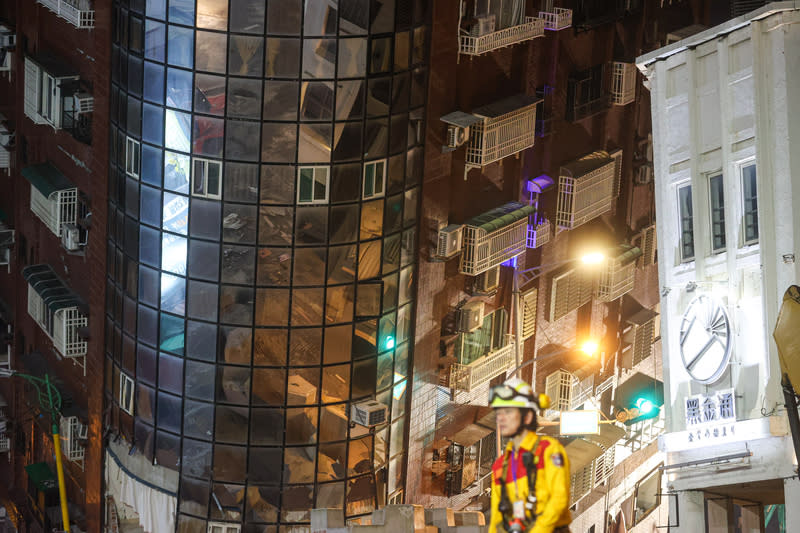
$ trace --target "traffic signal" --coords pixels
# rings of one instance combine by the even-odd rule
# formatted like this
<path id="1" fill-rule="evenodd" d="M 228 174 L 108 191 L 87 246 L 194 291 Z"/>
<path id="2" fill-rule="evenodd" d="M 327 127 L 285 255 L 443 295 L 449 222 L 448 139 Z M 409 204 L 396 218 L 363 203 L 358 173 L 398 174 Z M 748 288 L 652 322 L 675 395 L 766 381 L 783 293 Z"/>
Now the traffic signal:
<path id="1" fill-rule="evenodd" d="M 616 419 L 626 425 L 631 425 L 641 421 L 658 417 L 663 403 L 663 382 L 638 372 L 619 386 L 615 397 Z"/>

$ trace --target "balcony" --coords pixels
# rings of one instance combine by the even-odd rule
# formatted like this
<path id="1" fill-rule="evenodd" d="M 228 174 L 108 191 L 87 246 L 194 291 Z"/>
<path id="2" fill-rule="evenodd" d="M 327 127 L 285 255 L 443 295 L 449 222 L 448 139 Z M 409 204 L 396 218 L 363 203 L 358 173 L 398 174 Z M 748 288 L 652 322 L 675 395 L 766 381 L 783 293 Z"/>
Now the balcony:
<path id="1" fill-rule="evenodd" d="M 539 12 L 539 18 L 544 19 L 544 27 L 546 30 L 557 31 L 571 27 L 572 23 L 572 10 L 570 9 L 554 7 L 550 7 L 547 11 L 543 11 Z"/>
<path id="2" fill-rule="evenodd" d="M 66 66 L 63 60 L 47 55 L 25 57 L 24 100 L 24 113 L 36 124 L 49 124 L 56 130 L 66 130 L 78 140 L 86 144 L 91 144 L 91 117 L 94 106 L 93 96 L 89 93 L 86 85 L 72 69 Z"/>
<path id="3" fill-rule="evenodd" d="M 563 230 L 571 230 L 611 210 L 613 204 L 615 180 L 618 174 L 617 166 L 621 164 L 621 157 L 613 157 L 604 151 L 596 151 L 566 165 L 561 167 L 559 179 L 559 191 L 556 221 L 558 227 Z"/>
<path id="4" fill-rule="evenodd" d="M 545 391 L 551 400 L 551 408 L 546 411 L 547 416 L 556 415 L 563 411 L 576 410 L 592 396 L 594 391 L 594 374 L 588 371 L 579 370 L 574 373 L 561 369 L 546 376 Z"/>
<path id="5" fill-rule="evenodd" d="M 635 99 L 636 85 L 636 65 L 632 63 L 616 62 L 612 62 L 612 76 L 610 96 L 612 104 L 622 106 L 632 103 Z"/>
<path id="6" fill-rule="evenodd" d="M 95 13 L 92 9 L 88 0 L 36 0 L 36 1 L 79 29 L 87 29 L 95 27 L 94 17 Z"/>
<path id="7" fill-rule="evenodd" d="M 68 180 L 56 167 L 49 163 L 36 164 L 22 168 L 22 174 L 31 184 L 31 195 L 30 206 L 31 210 L 47 227 L 54 234 L 60 238 L 65 224 L 75 224 L 77 219 L 77 187 Z"/>
<path id="8" fill-rule="evenodd" d="M 81 330 L 88 326 L 88 319 L 80 309 L 83 305 L 80 300 L 55 273 L 49 265 L 41 264 L 25 267 L 22 272 L 25 279 L 28 283 L 28 313 L 52 341 L 55 349 L 64 357 L 69 358 L 86 373 L 85 360 L 88 344 Z"/>
<path id="9" fill-rule="evenodd" d="M 552 235 L 552 229 L 550 221 L 546 219 L 538 219 L 536 223 L 528 225 L 527 236 L 527 248 L 538 248 L 550 242 Z"/>
<path id="10" fill-rule="evenodd" d="M 501 29 L 482 35 L 462 35 L 460 39 L 460 47 L 459 52 L 464 55 L 477 56 L 505 47 L 509 46 L 539 37 L 544 36 L 544 20 L 534 17 L 525 17 L 525 22 L 522 24 Z"/>
<path id="11" fill-rule="evenodd" d="M 635 279 L 636 261 L 643 254 L 639 248 L 628 245 L 619 245 L 616 250 L 606 261 L 605 267 L 601 271 L 597 294 L 598 301 L 610 302 L 619 298 L 633 289 Z"/>
<path id="12" fill-rule="evenodd" d="M 468 364 L 453 363 L 450 368 L 450 378 L 449 383 L 451 389 L 469 392 L 481 385 L 486 383 L 495 377 L 512 368 L 515 363 L 515 356 L 513 336 L 508 335 L 506 345 L 487 354 Z"/>
<path id="13" fill-rule="evenodd" d="M 463 238 L 460 272 L 467 275 L 476 276 L 524 252 L 526 248 L 529 218 L 535 211 L 535 207 L 515 202 L 511 202 L 491 210 L 466 221 L 463 228 Z"/>
<path id="14" fill-rule="evenodd" d="M 534 145 L 536 134 L 536 109 L 539 98 L 527 95 L 517 95 L 473 110 L 472 115 L 478 120 L 469 127 L 469 139 L 467 144 L 466 169 L 479 168 L 520 152 Z"/>
<path id="15" fill-rule="evenodd" d="M 659 315 L 653 310 L 641 307 L 638 311 L 626 318 L 622 333 L 622 344 L 620 362 L 620 367 L 627 370 L 632 369 L 651 355 L 655 335 L 656 321 Z"/>

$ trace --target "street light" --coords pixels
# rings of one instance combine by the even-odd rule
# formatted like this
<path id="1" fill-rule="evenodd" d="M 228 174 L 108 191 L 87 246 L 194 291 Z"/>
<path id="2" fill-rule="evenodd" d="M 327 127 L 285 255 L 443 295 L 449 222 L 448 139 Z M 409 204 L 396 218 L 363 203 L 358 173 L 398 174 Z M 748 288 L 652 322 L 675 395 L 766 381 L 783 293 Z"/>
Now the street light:
<path id="1" fill-rule="evenodd" d="M 566 353 L 576 351 L 576 348 L 565 348 L 563 349 L 554 351 L 541 356 L 537 356 L 517 366 L 507 373 L 508 378 L 513 377 L 521 369 L 546 359 Z M 597 342 L 593 340 L 586 340 L 577 350 L 590 358 L 594 357 L 597 352 L 599 346 Z M 535 380 L 531 380 L 531 384 L 535 389 Z"/>
<path id="2" fill-rule="evenodd" d="M 561 266 L 575 262 L 587 267 L 602 264 L 606 259 L 606 254 L 598 249 L 586 253 L 579 257 L 559 261 L 549 264 L 537 266 L 518 271 L 515 269 L 513 276 L 512 305 L 514 317 L 513 321 L 514 329 L 515 357 L 515 372 L 521 367 L 522 351 L 521 326 L 521 310 L 520 287 L 529 283 L 543 274 Z M 593 345 L 583 346 L 581 350 L 590 355 L 594 355 L 598 347 L 596 341 Z M 536 383 L 536 366 L 532 370 L 532 383 Z M 533 363 L 534 359 L 525 365 Z"/>
<path id="3" fill-rule="evenodd" d="M 49 374 L 45 373 L 44 378 L 14 371 L 2 369 L 0 373 L 0 377 L 11 377 L 16 376 L 25 380 L 34 386 L 36 390 L 40 407 L 51 415 L 51 427 L 55 452 L 60 502 L 64 533 L 70 533 L 70 528 L 61 451 L 60 436 L 58 421 L 60 415 L 62 400 L 60 393 L 55 385 L 50 379 Z"/>

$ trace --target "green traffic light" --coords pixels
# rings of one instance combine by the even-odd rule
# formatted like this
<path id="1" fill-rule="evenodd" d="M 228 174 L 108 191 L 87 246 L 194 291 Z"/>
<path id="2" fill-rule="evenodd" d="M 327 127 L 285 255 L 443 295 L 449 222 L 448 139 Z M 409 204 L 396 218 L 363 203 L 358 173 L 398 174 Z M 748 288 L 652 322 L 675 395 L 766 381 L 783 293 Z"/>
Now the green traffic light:
<path id="1" fill-rule="evenodd" d="M 648 414 L 652 411 L 654 407 L 653 403 L 649 399 L 643 398 L 639 398 L 636 402 L 636 406 L 641 414 Z"/>

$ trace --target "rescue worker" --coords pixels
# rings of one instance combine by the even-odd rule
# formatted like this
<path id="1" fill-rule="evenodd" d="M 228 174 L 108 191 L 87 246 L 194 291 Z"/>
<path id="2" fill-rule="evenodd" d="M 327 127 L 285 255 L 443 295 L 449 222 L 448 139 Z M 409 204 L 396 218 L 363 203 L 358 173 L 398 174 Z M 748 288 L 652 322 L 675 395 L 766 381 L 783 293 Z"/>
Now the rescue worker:
<path id="1" fill-rule="evenodd" d="M 502 437 L 510 438 L 504 452 L 492 466 L 491 515 L 488 533 L 568 533 L 571 517 L 569 509 L 570 487 L 570 474 L 569 463 L 563 446 L 555 439 L 547 436 L 537 435 L 537 409 L 549 408 L 549 399 L 545 394 L 535 395 L 530 385 L 519 378 L 511 378 L 502 385 L 494 387 L 490 393 L 490 406 L 496 409 L 498 429 Z"/>

